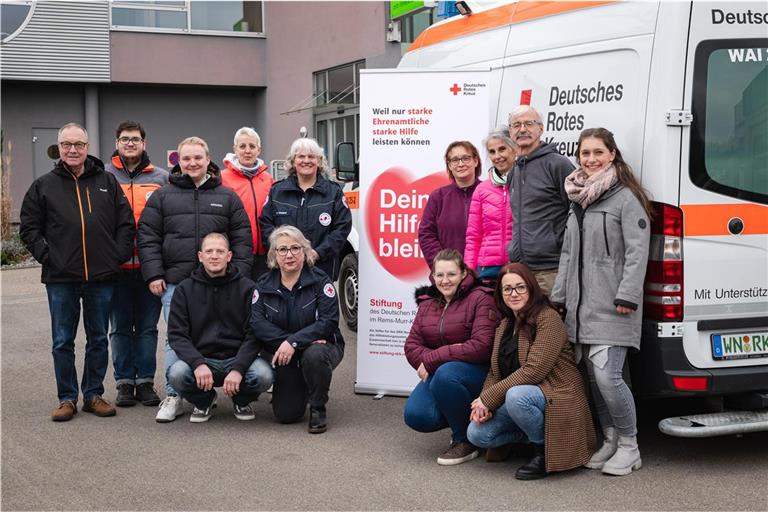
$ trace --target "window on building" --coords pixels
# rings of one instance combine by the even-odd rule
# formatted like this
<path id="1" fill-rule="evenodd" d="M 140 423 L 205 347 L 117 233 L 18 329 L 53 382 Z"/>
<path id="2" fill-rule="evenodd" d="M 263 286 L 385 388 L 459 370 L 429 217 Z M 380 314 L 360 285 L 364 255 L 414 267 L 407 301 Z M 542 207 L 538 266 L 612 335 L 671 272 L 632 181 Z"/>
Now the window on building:
<path id="1" fill-rule="evenodd" d="M 111 24 L 113 29 L 122 30 L 137 30 L 194 33 L 204 33 L 238 35 L 263 34 L 263 1 L 225 1 L 167 0 L 144 1 L 138 0 L 111 0 Z"/>
<path id="2" fill-rule="evenodd" d="M 402 43 L 412 43 L 420 33 L 436 21 L 436 9 L 426 9 L 418 12 L 414 14 L 405 16 L 400 18 L 401 40 Z"/>
<path id="3" fill-rule="evenodd" d="M 29 20 L 32 10 L 32 1 L 22 1 L 4 0 L 0 5 L 0 41 L 4 42 L 23 28 Z"/>
<path id="4" fill-rule="evenodd" d="M 315 136 L 320 144 L 324 149 L 330 165 L 334 166 L 333 153 L 337 144 L 346 141 L 353 141 L 357 150 L 359 146 L 359 80 L 360 70 L 365 68 L 365 61 L 358 61 L 314 73 L 314 95 L 315 99 L 314 114 Z"/>

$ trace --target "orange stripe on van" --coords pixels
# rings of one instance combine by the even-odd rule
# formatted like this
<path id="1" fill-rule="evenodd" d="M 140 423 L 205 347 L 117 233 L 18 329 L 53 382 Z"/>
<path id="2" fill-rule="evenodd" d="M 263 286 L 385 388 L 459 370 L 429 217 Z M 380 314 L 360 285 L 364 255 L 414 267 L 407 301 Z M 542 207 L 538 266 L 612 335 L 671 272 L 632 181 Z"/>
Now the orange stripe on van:
<path id="1" fill-rule="evenodd" d="M 731 235 L 728 226 L 729 221 L 734 218 L 743 220 L 744 228 L 741 234 L 746 235 L 753 235 L 768 234 L 768 207 L 754 204 L 692 204 L 690 205 L 681 205 L 684 215 L 684 236 L 712 236 Z"/>
<path id="2" fill-rule="evenodd" d="M 447 23 L 437 26 L 433 26 L 422 32 L 410 46 L 408 52 L 444 41 L 511 24 L 534 20 L 545 17 L 616 2 L 616 0 L 596 0 L 594 1 L 526 1 L 516 2 L 466 16 L 457 16 Z"/>

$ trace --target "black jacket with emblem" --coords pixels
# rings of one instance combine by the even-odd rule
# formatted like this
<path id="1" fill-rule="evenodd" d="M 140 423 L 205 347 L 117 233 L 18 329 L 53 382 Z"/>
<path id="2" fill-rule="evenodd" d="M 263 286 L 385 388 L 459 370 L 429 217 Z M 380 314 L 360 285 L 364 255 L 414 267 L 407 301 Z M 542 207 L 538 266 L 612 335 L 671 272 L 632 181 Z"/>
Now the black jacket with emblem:
<path id="1" fill-rule="evenodd" d="M 146 283 L 162 278 L 168 283 L 176 284 L 189 277 L 198 263 L 197 253 L 203 238 L 211 232 L 222 233 L 228 237 L 233 256 L 232 263 L 244 275 L 250 275 L 252 260 L 252 243 L 249 219 L 241 201 L 235 192 L 222 185 L 218 169 L 212 162 L 208 168 L 209 179 L 197 188 L 189 175 L 182 175 L 178 165 L 172 169 L 169 184 L 162 187 L 151 195 L 139 219 L 137 242 L 143 278 Z"/>
<path id="2" fill-rule="evenodd" d="M 186 362 L 193 370 L 205 362 L 203 358 L 220 359 L 235 358 L 232 368 L 243 375 L 258 355 L 260 343 L 254 336 L 249 323 L 251 301 L 255 284 L 248 278 L 243 276 L 237 268 L 229 264 L 226 275 L 211 278 L 201 265 L 193 271 L 191 276 L 180 283 L 174 292 L 168 322 L 168 339 L 171 347 L 182 361 Z"/>
<path id="3" fill-rule="evenodd" d="M 135 228 L 132 213 L 127 200 L 114 176 L 104 171 L 104 164 L 98 159 L 89 155 L 85 161 L 83 174 L 76 178 L 60 160 L 51 172 L 45 174 L 34 181 L 25 195 L 20 212 L 20 236 L 27 249 L 42 266 L 41 281 L 47 283 L 89 282 L 114 280 L 118 276 L 120 264 L 132 255 Z"/>
<path id="4" fill-rule="evenodd" d="M 352 218 L 341 188 L 338 184 L 319 175 L 314 185 L 305 191 L 299 187 L 297 177 L 293 174 L 273 185 L 261 215 L 260 221 L 263 244 L 267 247 L 270 234 L 278 227 L 285 224 L 297 227 L 310 242 L 312 247 L 319 254 L 319 260 L 314 264 L 335 281 L 338 276 L 341 251 L 352 228 Z"/>
<path id="5" fill-rule="evenodd" d="M 335 288 L 325 273 L 313 267 L 304 266 L 298 281 L 294 286 L 294 313 L 290 315 L 288 300 L 285 290 L 281 290 L 281 279 L 279 269 L 275 269 L 261 276 L 257 282 L 255 300 L 252 305 L 251 316 L 251 325 L 257 337 L 263 342 L 265 351 L 274 353 L 283 341 L 287 341 L 299 350 L 305 349 L 316 340 L 324 339 L 328 343 L 335 343 L 343 350 L 344 340 L 339 329 L 339 311 Z M 299 329 L 292 333 L 289 325 L 292 320 L 298 320 Z"/>

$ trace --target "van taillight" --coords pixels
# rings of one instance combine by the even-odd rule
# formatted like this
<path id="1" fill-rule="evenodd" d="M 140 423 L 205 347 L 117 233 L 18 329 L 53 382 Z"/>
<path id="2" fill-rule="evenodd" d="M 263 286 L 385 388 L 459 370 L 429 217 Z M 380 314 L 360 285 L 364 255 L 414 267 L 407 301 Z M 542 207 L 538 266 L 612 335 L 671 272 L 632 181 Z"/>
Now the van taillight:
<path id="1" fill-rule="evenodd" d="M 645 317 L 662 322 L 679 322 L 683 320 L 683 256 L 682 252 L 683 226 L 683 214 L 680 208 L 662 203 L 652 202 L 654 217 L 652 222 L 649 258 L 646 276 L 644 300 Z"/>
<path id="2" fill-rule="evenodd" d="M 680 391 L 706 391 L 709 386 L 709 377 L 673 377 L 672 381 L 674 388 Z"/>

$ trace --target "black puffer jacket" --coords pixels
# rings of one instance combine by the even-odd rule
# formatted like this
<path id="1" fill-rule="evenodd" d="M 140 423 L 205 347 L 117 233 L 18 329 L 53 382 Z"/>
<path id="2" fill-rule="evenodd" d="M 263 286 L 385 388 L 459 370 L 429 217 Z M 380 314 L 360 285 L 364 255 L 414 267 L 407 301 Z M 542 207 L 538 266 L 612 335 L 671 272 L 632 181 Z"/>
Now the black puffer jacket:
<path id="1" fill-rule="evenodd" d="M 170 183 L 152 194 L 139 220 L 137 240 L 143 278 L 146 283 L 162 278 L 168 283 L 177 284 L 189 276 L 198 263 L 197 252 L 204 237 L 211 232 L 223 233 L 228 237 L 233 256 L 232 264 L 244 275 L 250 275 L 252 260 L 252 244 L 250 223 L 241 201 L 235 192 L 221 184 L 218 168 L 212 162 L 207 170 L 211 177 L 197 189 L 189 176 L 182 175 L 178 165 L 171 170 Z"/>
<path id="2" fill-rule="evenodd" d="M 290 303 L 285 291 L 281 289 L 281 280 L 279 268 L 263 275 L 258 279 L 251 312 L 251 324 L 256 337 L 264 342 L 264 351 L 274 353 L 283 341 L 287 341 L 299 350 L 305 349 L 315 341 L 323 338 L 329 343 L 336 343 L 343 351 L 344 341 L 338 326 L 339 318 L 339 311 L 335 288 L 326 274 L 313 267 L 305 266 L 302 270 L 299 280 L 294 287 L 293 315 L 289 313 Z M 292 329 L 289 324 L 292 320 L 298 324 L 296 329 Z"/>
<path id="3" fill-rule="evenodd" d="M 241 275 L 238 269 L 230 265 L 226 275 L 219 277 L 210 277 L 201 265 L 193 271 L 191 277 L 182 281 L 174 291 L 168 323 L 168 335 L 169 343 L 180 359 L 190 365 L 193 370 L 205 362 L 204 358 L 219 359 L 236 358 L 232 368 L 244 375 L 260 351 L 260 344 L 255 338 L 249 324 L 251 301 L 255 284 L 249 279 Z"/>
<path id="4" fill-rule="evenodd" d="M 305 192 L 299 187 L 296 175 L 292 175 L 275 183 L 271 189 L 268 200 L 263 209 L 260 219 L 263 243 L 268 249 L 268 238 L 275 228 L 285 224 L 297 227 L 310 242 L 312 247 L 319 254 L 319 259 L 314 265 L 323 270 L 333 281 L 337 280 L 340 263 L 340 254 L 352 226 L 352 217 L 339 185 L 319 175 L 316 183 Z"/>
<path id="5" fill-rule="evenodd" d="M 60 160 L 53 170 L 35 180 L 25 195 L 20 212 L 20 235 L 26 247 L 37 261 L 42 264 L 42 282 L 49 283 L 106 281 L 117 278 L 120 264 L 132 255 L 135 229 L 132 212 L 126 198 L 114 176 L 104 171 L 103 162 L 89 155 L 84 163 L 84 172 L 76 179 Z"/>

